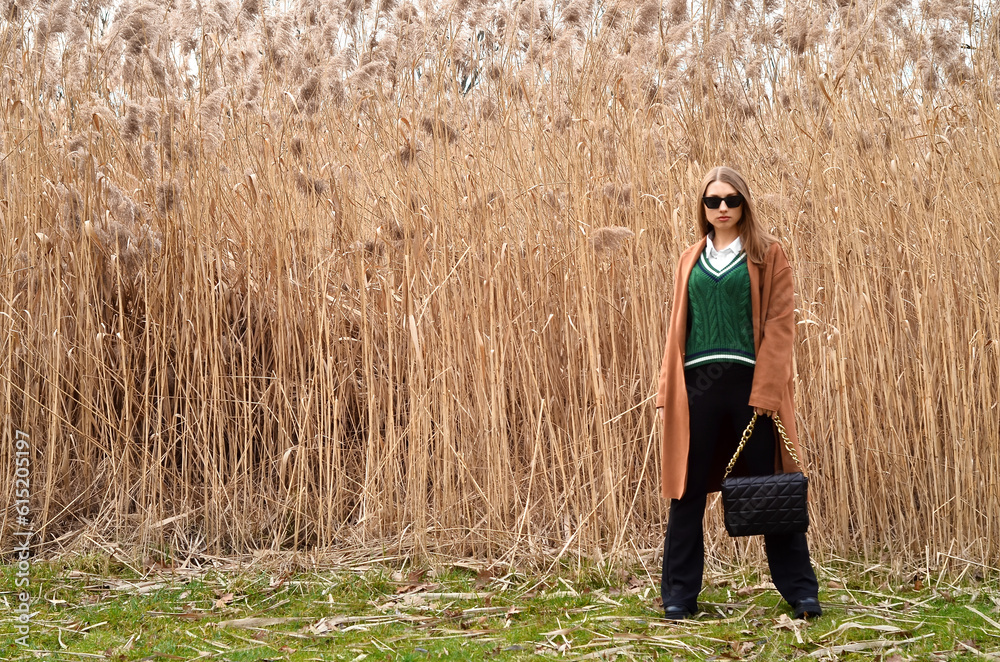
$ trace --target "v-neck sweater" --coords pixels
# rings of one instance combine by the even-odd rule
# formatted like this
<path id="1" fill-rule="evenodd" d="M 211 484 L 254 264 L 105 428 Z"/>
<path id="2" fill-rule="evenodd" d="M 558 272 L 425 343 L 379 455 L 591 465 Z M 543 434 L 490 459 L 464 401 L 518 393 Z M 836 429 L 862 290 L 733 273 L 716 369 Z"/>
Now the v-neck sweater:
<path id="1" fill-rule="evenodd" d="M 683 367 L 688 368 L 709 363 L 738 363 L 751 366 L 755 364 L 754 338 L 750 281 L 745 252 L 740 252 L 731 262 L 720 269 L 712 265 L 705 250 L 699 258 L 690 275 L 688 285 L 688 329 Z"/>

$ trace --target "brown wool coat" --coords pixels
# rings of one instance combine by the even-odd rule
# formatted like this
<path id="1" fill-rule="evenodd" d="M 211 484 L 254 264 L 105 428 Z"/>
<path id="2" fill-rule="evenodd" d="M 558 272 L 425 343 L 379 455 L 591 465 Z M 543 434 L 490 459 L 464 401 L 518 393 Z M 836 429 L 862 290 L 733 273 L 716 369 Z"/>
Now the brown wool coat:
<path id="1" fill-rule="evenodd" d="M 793 398 L 793 339 L 795 327 L 792 271 L 786 256 L 779 243 L 774 243 L 768 251 L 762 265 L 747 261 L 750 280 L 756 361 L 749 406 L 777 411 L 797 455 L 804 459 L 797 440 Z M 683 367 L 687 332 L 688 280 L 692 269 L 707 245 L 704 236 L 698 243 L 686 249 L 680 258 L 676 273 L 671 315 L 663 359 L 659 377 L 656 406 L 665 408 L 661 440 L 661 493 L 664 498 L 680 498 L 685 491 L 689 445 L 689 414 Z M 801 470 L 784 448 L 776 431 L 775 438 L 781 453 L 776 452 L 776 472 L 792 472 Z M 758 424 L 770 421 L 759 417 Z"/>

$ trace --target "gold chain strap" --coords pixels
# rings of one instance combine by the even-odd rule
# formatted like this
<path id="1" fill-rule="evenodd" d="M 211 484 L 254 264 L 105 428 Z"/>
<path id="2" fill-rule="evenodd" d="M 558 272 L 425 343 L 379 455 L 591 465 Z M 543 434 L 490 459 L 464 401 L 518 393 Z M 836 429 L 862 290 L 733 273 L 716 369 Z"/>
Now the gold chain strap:
<path id="1" fill-rule="evenodd" d="M 758 415 L 755 411 L 748 425 L 743 434 L 739 445 L 735 453 L 726 468 L 723 480 L 725 480 L 732 471 L 739 456 L 753 432 Z M 795 451 L 791 444 L 784 427 L 776 412 L 772 418 L 783 442 L 785 447 L 797 466 L 801 468 L 801 464 Z"/>

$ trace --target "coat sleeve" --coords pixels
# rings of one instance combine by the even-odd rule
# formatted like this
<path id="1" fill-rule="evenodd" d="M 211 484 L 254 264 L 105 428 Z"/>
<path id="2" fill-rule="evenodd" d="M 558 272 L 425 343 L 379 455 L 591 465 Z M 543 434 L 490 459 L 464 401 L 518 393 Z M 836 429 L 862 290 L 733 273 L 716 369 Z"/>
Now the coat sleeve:
<path id="1" fill-rule="evenodd" d="M 757 352 L 756 365 L 749 405 L 775 411 L 779 409 L 791 375 L 793 354 L 794 322 L 794 289 L 791 269 L 783 250 L 778 246 L 768 282 L 765 286 L 769 293 L 760 346 Z"/>
<path id="2" fill-rule="evenodd" d="M 669 356 L 671 345 L 675 341 L 670 332 L 673 327 L 673 321 L 678 313 L 680 273 L 685 253 L 678 262 L 675 272 L 674 281 L 674 292 L 673 299 L 671 303 L 671 314 L 668 323 L 668 329 L 658 381 L 658 385 L 656 399 L 656 408 L 664 407 L 666 403 L 668 374 Z"/>
<path id="3" fill-rule="evenodd" d="M 663 361 L 661 363 L 661 369 L 659 374 L 657 394 L 656 397 L 656 408 L 658 409 L 665 406 L 666 394 L 666 381 L 667 373 L 665 356 Z"/>

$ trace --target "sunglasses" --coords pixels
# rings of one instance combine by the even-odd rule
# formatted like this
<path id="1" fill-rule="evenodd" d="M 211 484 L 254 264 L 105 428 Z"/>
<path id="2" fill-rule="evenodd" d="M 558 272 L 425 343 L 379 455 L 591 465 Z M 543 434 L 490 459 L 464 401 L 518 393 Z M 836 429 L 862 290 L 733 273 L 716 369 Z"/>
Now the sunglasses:
<path id="1" fill-rule="evenodd" d="M 731 209 L 740 207 L 744 201 L 743 195 L 738 194 L 724 197 L 707 196 L 703 197 L 703 202 L 706 207 L 710 209 L 718 209 L 723 201 L 726 203 L 727 208 Z"/>

